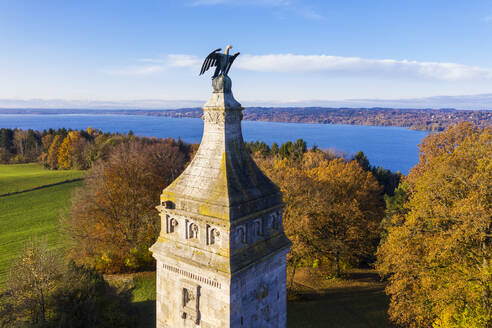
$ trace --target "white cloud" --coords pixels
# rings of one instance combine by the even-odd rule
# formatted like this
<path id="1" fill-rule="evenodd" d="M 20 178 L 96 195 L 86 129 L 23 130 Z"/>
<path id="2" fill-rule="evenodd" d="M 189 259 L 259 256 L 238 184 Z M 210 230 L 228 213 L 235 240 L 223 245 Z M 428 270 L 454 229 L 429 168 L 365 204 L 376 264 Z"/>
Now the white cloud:
<path id="1" fill-rule="evenodd" d="M 487 15 L 489 16 L 486 16 L 482 19 L 486 22 L 492 22 L 492 15 Z"/>
<path id="2" fill-rule="evenodd" d="M 131 66 L 122 68 L 118 68 L 106 69 L 103 71 L 111 75 L 125 75 L 132 76 L 145 75 L 149 75 L 160 72 L 164 71 L 167 67 L 164 65 L 143 65 L 141 66 Z"/>
<path id="3" fill-rule="evenodd" d="M 197 57 L 195 56 L 189 55 L 175 54 L 172 54 L 168 55 L 168 65 L 172 66 L 173 67 L 190 67 L 195 68 L 201 66 L 201 65 L 203 61 Z"/>
<path id="4" fill-rule="evenodd" d="M 492 79 L 492 69 L 470 66 L 454 63 L 428 62 L 388 59 L 367 59 L 355 57 L 348 57 L 320 55 L 272 54 L 270 55 L 243 55 L 238 57 L 233 68 L 251 71 L 264 72 L 295 73 L 318 73 L 344 75 L 399 78 L 427 78 L 451 81 L 464 80 Z M 187 67 L 196 68 L 201 65 L 202 60 L 195 56 L 174 54 L 168 56 L 168 65 L 174 67 Z"/>
<path id="5" fill-rule="evenodd" d="M 425 62 L 406 60 L 384 59 L 367 59 L 356 57 L 349 57 L 322 55 L 302 55 L 286 54 L 252 55 L 245 54 L 238 57 L 233 68 L 247 71 L 304 74 L 309 73 L 343 76 L 361 76 L 404 79 L 415 78 L 433 79 L 449 81 L 474 80 L 492 80 L 492 69 L 455 63 L 439 62 Z M 169 68 L 188 68 L 198 70 L 201 66 L 203 59 L 195 56 L 184 54 L 171 54 L 164 58 L 153 59 L 149 58 L 137 60 L 144 64 L 118 68 L 104 69 L 106 73 L 113 75 L 131 75 L 135 76 L 156 74 L 164 71 Z"/>
<path id="6" fill-rule="evenodd" d="M 144 64 L 136 65 L 132 65 L 125 67 L 109 68 L 102 70 L 109 75 L 124 75 L 131 76 L 150 75 L 162 72 L 171 67 L 183 68 L 184 67 L 195 68 L 200 66 L 202 62 L 198 57 L 189 55 L 179 54 L 170 54 L 163 58 L 141 58 L 136 61 Z"/>

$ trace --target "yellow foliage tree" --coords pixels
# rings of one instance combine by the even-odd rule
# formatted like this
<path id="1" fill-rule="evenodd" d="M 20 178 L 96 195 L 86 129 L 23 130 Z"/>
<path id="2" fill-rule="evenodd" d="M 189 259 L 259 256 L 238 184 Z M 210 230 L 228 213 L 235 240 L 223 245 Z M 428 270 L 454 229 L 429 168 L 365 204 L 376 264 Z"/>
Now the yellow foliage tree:
<path id="1" fill-rule="evenodd" d="M 284 213 L 284 229 L 293 243 L 288 259 L 293 268 L 291 283 L 295 269 L 300 260 L 317 256 L 331 259 L 335 266 L 335 273 L 340 275 L 340 261 L 360 260 L 373 254 L 376 248 L 379 234 L 379 225 L 384 213 L 382 190 L 371 173 L 365 171 L 354 161 L 347 162 L 339 158 L 333 159 L 333 154 L 329 154 L 318 151 L 308 151 L 301 160 L 283 159 L 257 159 L 258 163 L 271 179 L 281 187 L 286 205 Z"/>
<path id="2" fill-rule="evenodd" d="M 486 328 L 491 326 L 491 277 L 490 251 L 492 243 L 491 218 L 492 188 L 492 129 L 481 130 L 469 124 L 461 124 L 447 130 L 441 135 L 432 135 L 426 138 L 421 147 L 421 161 L 410 175 L 411 194 L 406 205 L 408 212 L 403 219 L 396 217 L 385 241 L 378 250 L 378 269 L 389 278 L 387 292 L 391 297 L 389 313 L 392 320 L 406 327 L 430 327 L 449 328 L 453 327 Z"/>
<path id="3" fill-rule="evenodd" d="M 433 134 L 423 140 L 419 147 L 419 161 L 417 165 L 411 169 L 410 173 L 407 178 L 407 182 L 412 186 L 420 175 L 427 171 L 428 168 L 431 164 L 434 158 L 438 157 L 444 154 L 449 154 L 453 152 L 455 148 L 459 146 L 468 136 L 478 133 L 481 130 L 471 122 L 466 122 L 449 127 L 447 130 L 440 133 Z"/>
<path id="4" fill-rule="evenodd" d="M 283 226 L 286 233 L 292 244 L 291 250 L 286 258 L 292 268 L 289 284 L 291 289 L 298 264 L 303 259 L 312 257 L 316 251 L 311 234 L 307 227 L 309 226 L 310 218 L 305 211 L 310 206 L 312 190 L 312 184 L 309 183 L 309 178 L 305 171 L 288 159 L 277 159 L 272 164 L 274 164 L 267 169 L 264 161 L 262 166 L 267 170 L 267 174 L 280 186 L 283 194 L 283 199 L 286 204 L 284 209 Z"/>
<path id="5" fill-rule="evenodd" d="M 81 141 L 82 137 L 79 131 L 70 131 L 61 144 L 58 154 L 58 168 L 63 169 L 68 169 L 73 168 L 73 158 L 75 154 L 75 149 L 76 149 L 75 145 Z"/>
<path id="6" fill-rule="evenodd" d="M 375 252 L 380 231 L 379 226 L 384 214 L 384 208 L 381 188 L 371 172 L 365 171 L 354 161 L 346 162 L 341 159 L 335 159 L 325 164 L 323 164 L 308 171 L 308 175 L 311 179 L 314 188 L 313 199 L 309 213 L 312 218 L 309 228 L 316 241 L 316 245 L 320 252 L 329 255 L 334 262 L 336 274 L 340 276 L 340 263 L 342 259 L 348 260 L 370 258 Z"/>
<path id="7" fill-rule="evenodd" d="M 60 135 L 55 135 L 52 141 L 48 150 L 48 154 L 47 156 L 46 163 L 51 169 L 55 169 L 58 168 L 58 153 L 61 145 L 63 141 L 63 137 Z"/>

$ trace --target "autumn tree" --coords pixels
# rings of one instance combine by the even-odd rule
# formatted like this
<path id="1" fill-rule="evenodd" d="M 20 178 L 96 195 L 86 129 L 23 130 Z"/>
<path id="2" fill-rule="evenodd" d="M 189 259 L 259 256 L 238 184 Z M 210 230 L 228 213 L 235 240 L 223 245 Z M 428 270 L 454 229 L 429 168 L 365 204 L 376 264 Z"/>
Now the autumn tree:
<path id="1" fill-rule="evenodd" d="M 52 143 L 54 139 L 54 135 L 52 134 L 46 134 L 41 138 L 41 142 L 43 149 L 48 150 Z"/>
<path id="2" fill-rule="evenodd" d="M 63 141 L 63 136 L 61 135 L 55 135 L 53 139 L 47 152 L 46 160 L 45 165 L 47 165 L 49 168 L 54 169 L 58 168 L 58 153 L 61 145 Z"/>
<path id="3" fill-rule="evenodd" d="M 84 140 L 79 131 L 70 131 L 61 144 L 58 153 L 58 168 L 63 169 L 77 168 L 77 159 L 80 163 L 82 161 L 81 156 L 82 158 L 83 146 Z"/>
<path id="4" fill-rule="evenodd" d="M 288 237 L 294 242 L 289 257 L 294 270 L 300 260 L 315 256 L 330 259 L 334 265 L 336 275 L 341 273 L 340 261 L 351 262 L 357 262 L 369 258 L 375 251 L 379 235 L 379 225 L 382 218 L 384 209 L 381 188 L 370 172 L 366 172 L 354 161 L 347 162 L 342 159 L 335 157 L 332 153 L 313 150 L 306 152 L 299 161 L 295 156 L 290 159 L 258 160 L 259 164 L 271 179 L 281 187 L 286 205 L 284 215 L 284 227 Z"/>
<path id="5" fill-rule="evenodd" d="M 288 285 L 289 289 L 292 288 L 297 268 L 303 259 L 311 258 L 316 251 L 316 249 L 312 241 L 312 236 L 307 227 L 310 223 L 310 219 L 306 214 L 305 209 L 310 205 L 306 202 L 310 201 L 309 195 L 312 190 L 309 178 L 298 164 L 293 163 L 287 159 L 259 158 L 257 156 L 256 161 L 272 180 L 280 186 L 283 194 L 283 199 L 286 205 L 284 209 L 283 222 L 283 226 L 286 233 L 292 244 L 291 250 L 287 255 L 287 260 L 292 270 L 290 274 Z"/>
<path id="6" fill-rule="evenodd" d="M 402 212 L 397 207 L 385 241 L 378 250 L 378 269 L 390 280 L 386 291 L 391 297 L 389 313 L 392 320 L 406 327 L 416 328 L 425 327 L 445 328 L 458 327 L 488 328 L 492 325 L 491 308 L 492 269 L 490 261 L 492 241 L 491 219 L 492 207 L 492 129 L 481 130 L 466 122 L 451 128 L 442 133 L 428 136 L 421 145 L 420 162 L 411 172 L 408 178 L 409 190 L 408 199 Z"/>
<path id="7" fill-rule="evenodd" d="M 45 167 L 49 167 L 47 164 L 48 160 L 47 159 L 48 155 L 48 151 L 54 139 L 54 135 L 52 134 L 46 134 L 42 137 L 41 142 L 43 150 L 39 157 L 39 161 L 44 164 Z"/>
<path id="8" fill-rule="evenodd" d="M 89 172 L 84 182 L 84 186 L 75 193 L 70 216 L 65 224 L 73 244 L 72 253 L 79 264 L 88 264 L 103 272 L 112 272 L 133 271 L 153 267 L 153 260 L 148 249 L 156 239 L 159 232 L 159 221 L 155 207 L 159 202 L 159 196 L 163 188 L 175 179 L 183 170 L 186 160 L 186 154 L 181 151 L 177 143 L 172 140 L 149 140 L 125 142 L 113 148 L 106 161 L 98 161 Z"/>
<path id="9" fill-rule="evenodd" d="M 411 187 L 417 178 L 426 171 L 433 161 L 433 159 L 445 154 L 449 154 L 453 152 L 455 148 L 459 146 L 466 138 L 479 132 L 480 130 L 477 126 L 470 122 L 464 122 L 464 123 L 453 125 L 443 132 L 431 134 L 429 137 L 425 138 L 419 146 L 419 163 L 411 169 L 407 179 Z"/>
<path id="10" fill-rule="evenodd" d="M 49 297 L 56 287 L 57 280 L 61 278 L 61 264 L 59 258 L 56 253 L 49 249 L 46 243 L 37 241 L 33 239 L 26 246 L 19 259 L 12 265 L 6 286 L 6 290 L 3 294 L 0 300 L 0 322 L 3 327 L 20 327 L 27 326 L 42 327 L 47 326 L 49 309 Z"/>
<path id="11" fill-rule="evenodd" d="M 383 217 L 384 209 L 380 186 L 372 174 L 361 169 L 355 161 L 346 162 L 341 159 L 336 159 L 312 169 L 308 172 L 314 187 L 314 197 L 316 201 L 311 204 L 310 213 L 313 219 L 310 227 L 318 248 L 323 253 L 328 254 L 335 264 L 335 273 L 340 276 L 340 262 L 343 258 L 347 261 L 357 261 L 370 258 L 376 249 L 379 233 L 379 226 Z"/>

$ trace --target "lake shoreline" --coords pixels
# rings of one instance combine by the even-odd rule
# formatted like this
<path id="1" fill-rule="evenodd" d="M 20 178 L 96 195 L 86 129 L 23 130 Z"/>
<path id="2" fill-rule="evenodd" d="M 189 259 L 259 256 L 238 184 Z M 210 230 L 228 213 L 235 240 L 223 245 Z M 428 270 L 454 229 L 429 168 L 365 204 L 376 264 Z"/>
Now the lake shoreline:
<path id="1" fill-rule="evenodd" d="M 465 121 L 471 121 L 478 126 L 492 125 L 492 111 L 488 110 L 425 109 L 360 108 L 298 107 L 244 107 L 243 116 L 245 121 L 288 123 L 338 124 L 362 126 L 399 127 L 417 131 L 439 132 L 453 124 Z M 26 115 L 30 114 L 45 115 L 67 115 L 71 114 L 104 115 L 110 114 L 117 115 L 128 115 L 181 118 L 201 118 L 202 110 L 199 106 L 190 108 L 170 109 L 80 109 L 70 108 L 64 109 L 56 108 L 52 109 L 34 108 L 0 108 L 0 115 Z"/>
<path id="2" fill-rule="evenodd" d="M 259 120 L 245 119 L 243 118 L 242 122 L 264 122 L 275 123 L 298 124 L 318 124 L 338 126 L 363 126 L 383 128 L 400 128 L 410 130 L 412 131 L 435 132 L 437 133 L 439 131 L 433 131 L 417 129 L 408 126 L 386 125 L 360 124 L 329 123 L 311 122 L 305 121 L 299 122 L 285 121 L 263 120 Z M 94 113 L 80 114 L 72 113 L 74 114 L 62 114 L 64 113 L 56 114 L 45 113 L 41 114 L 28 113 L 16 114 L 4 114 L 0 112 L 0 118 L 3 116 L 14 116 L 23 115 L 30 116 L 37 115 L 70 116 L 135 116 L 158 117 L 164 117 L 176 119 L 199 119 L 202 117 L 186 117 L 178 116 L 158 115 L 136 114 L 123 113 L 121 114 Z"/>
<path id="3" fill-rule="evenodd" d="M 273 122 L 245 120 L 242 124 L 243 130 L 243 137 L 246 142 L 255 141 L 262 141 L 270 145 L 275 142 L 279 144 L 300 139 L 304 139 L 309 147 L 316 146 L 322 149 L 332 149 L 345 154 L 349 157 L 360 151 L 364 152 L 373 166 L 381 166 L 394 172 L 400 171 L 405 175 L 418 161 L 418 145 L 429 132 L 412 130 L 402 127 L 308 123 Z M 181 139 L 186 142 L 197 143 L 201 141 L 203 130 L 203 121 L 199 118 L 186 119 L 161 116 L 101 114 L 92 115 L 86 114 L 0 114 L 0 128 L 44 130 L 63 128 L 77 130 L 84 130 L 89 127 L 112 133 L 127 133 L 131 131 L 136 135 L 142 136 Z"/>

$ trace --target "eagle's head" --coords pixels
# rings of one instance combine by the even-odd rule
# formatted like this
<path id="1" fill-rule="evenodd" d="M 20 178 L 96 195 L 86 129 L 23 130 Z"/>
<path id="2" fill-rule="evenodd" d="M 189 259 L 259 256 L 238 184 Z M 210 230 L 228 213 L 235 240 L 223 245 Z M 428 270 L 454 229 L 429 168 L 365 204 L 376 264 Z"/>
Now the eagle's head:
<path id="1" fill-rule="evenodd" d="M 227 45 L 225 49 L 225 54 L 228 55 L 229 54 L 229 50 L 233 47 L 231 45 Z"/>

